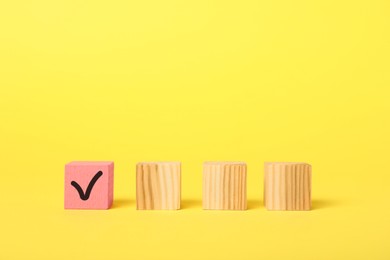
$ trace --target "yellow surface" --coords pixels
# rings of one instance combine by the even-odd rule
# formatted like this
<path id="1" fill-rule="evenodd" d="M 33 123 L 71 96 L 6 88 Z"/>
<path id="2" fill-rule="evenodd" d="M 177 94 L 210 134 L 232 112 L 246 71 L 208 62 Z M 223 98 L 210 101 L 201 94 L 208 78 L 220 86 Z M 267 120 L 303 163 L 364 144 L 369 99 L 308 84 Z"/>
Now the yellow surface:
<path id="1" fill-rule="evenodd" d="M 389 191 L 390 103 L 390 0 L 340 1 L 282 1 L 180 1 L 82 1 L 78 0 L 42 1 L 21 0 L 0 2 L 0 142 L 1 154 L 0 209 L 0 259 L 390 259 L 389 237 L 390 227 Z M 74 160 L 115 160 L 115 206 L 109 211 L 63 211 L 63 172 L 65 163 Z M 313 210 L 309 212 L 267 212 L 262 205 L 263 165 L 264 161 L 303 161 L 313 164 Z M 182 160 L 182 210 L 170 212 L 135 211 L 135 162 L 150 160 Z M 248 162 L 248 188 L 249 210 L 241 212 L 205 211 L 201 209 L 201 182 L 202 162 L 207 160 L 232 160 Z"/>

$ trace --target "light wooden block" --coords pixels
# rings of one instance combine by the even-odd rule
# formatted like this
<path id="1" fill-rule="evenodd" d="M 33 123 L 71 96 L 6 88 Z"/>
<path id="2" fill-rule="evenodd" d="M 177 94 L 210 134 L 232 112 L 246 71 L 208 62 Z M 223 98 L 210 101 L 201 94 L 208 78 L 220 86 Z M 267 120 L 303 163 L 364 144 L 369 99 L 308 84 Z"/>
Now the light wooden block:
<path id="1" fill-rule="evenodd" d="M 264 203 L 267 210 L 311 210 L 311 165 L 304 163 L 271 162 L 269 163 L 265 163 L 264 188 Z"/>
<path id="2" fill-rule="evenodd" d="M 113 188 L 114 162 L 72 162 L 65 165 L 65 185 L 64 208 L 67 209 L 106 209 L 110 208 L 113 202 Z"/>
<path id="3" fill-rule="evenodd" d="M 245 163 L 239 162 L 204 162 L 203 177 L 203 209 L 218 210 L 247 210 L 246 185 L 246 172 L 247 168 Z"/>
<path id="4" fill-rule="evenodd" d="M 175 210 L 180 209 L 181 191 L 181 162 L 143 162 L 137 164 L 136 183 L 136 191 L 137 209 L 142 210 Z"/>

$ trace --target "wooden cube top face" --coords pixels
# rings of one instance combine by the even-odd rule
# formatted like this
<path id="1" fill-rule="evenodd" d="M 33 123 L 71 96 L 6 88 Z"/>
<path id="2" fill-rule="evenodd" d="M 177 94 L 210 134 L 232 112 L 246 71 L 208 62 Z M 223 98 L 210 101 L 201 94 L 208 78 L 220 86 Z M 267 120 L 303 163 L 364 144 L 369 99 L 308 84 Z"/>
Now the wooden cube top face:
<path id="1" fill-rule="evenodd" d="M 246 163 L 244 162 L 237 162 L 221 161 L 207 161 L 209 162 L 204 162 L 204 166 L 209 166 L 216 165 L 220 166 L 231 165 L 245 165 L 246 167 Z"/>
<path id="2" fill-rule="evenodd" d="M 310 210 L 311 206 L 311 165 L 306 163 L 284 162 L 272 162 L 268 163 L 265 163 L 264 184 L 264 204 L 268 210 Z"/>
<path id="3" fill-rule="evenodd" d="M 64 205 L 65 209 L 108 209 L 112 205 L 113 199 L 113 169 L 114 165 L 113 162 L 70 162 L 65 167 L 65 192 Z"/>
<path id="4" fill-rule="evenodd" d="M 307 163 L 301 162 L 266 162 L 265 164 L 264 162 L 265 170 L 268 172 L 276 172 L 291 169 L 293 169 L 298 167 L 302 167 L 306 170 L 310 170 L 311 172 L 311 165 Z"/>
<path id="5" fill-rule="evenodd" d="M 141 162 L 137 163 L 137 166 L 146 165 L 150 165 L 167 166 L 181 166 L 181 162 L 171 161 L 173 162 L 156 161 L 153 161 L 149 162 Z"/>
<path id="6" fill-rule="evenodd" d="M 173 210 L 180 209 L 181 191 L 181 162 L 142 162 L 137 164 L 136 185 L 137 209 L 142 210 Z"/>
<path id="7" fill-rule="evenodd" d="M 204 162 L 203 179 L 203 208 L 211 210 L 247 210 L 246 189 L 246 164 L 242 162 Z"/>

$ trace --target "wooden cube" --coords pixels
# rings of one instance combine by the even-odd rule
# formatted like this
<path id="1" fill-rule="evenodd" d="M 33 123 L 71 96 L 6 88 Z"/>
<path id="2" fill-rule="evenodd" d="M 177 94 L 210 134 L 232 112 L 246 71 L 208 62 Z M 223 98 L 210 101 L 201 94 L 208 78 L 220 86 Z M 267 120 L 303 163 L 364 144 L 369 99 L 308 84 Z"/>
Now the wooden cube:
<path id="1" fill-rule="evenodd" d="M 247 168 L 245 163 L 239 162 L 204 162 L 203 177 L 203 209 L 220 210 L 247 210 L 246 185 L 246 172 Z"/>
<path id="2" fill-rule="evenodd" d="M 142 210 L 173 210 L 180 209 L 181 193 L 181 162 L 143 162 L 137 164 L 136 183 L 136 193 L 137 209 Z"/>
<path id="3" fill-rule="evenodd" d="M 114 162 L 72 162 L 65 165 L 65 190 L 64 205 L 65 209 L 109 209 L 113 202 L 113 186 Z"/>
<path id="4" fill-rule="evenodd" d="M 271 162 L 269 163 L 265 163 L 264 188 L 264 203 L 267 210 L 311 210 L 311 165 L 304 163 L 299 163 Z"/>

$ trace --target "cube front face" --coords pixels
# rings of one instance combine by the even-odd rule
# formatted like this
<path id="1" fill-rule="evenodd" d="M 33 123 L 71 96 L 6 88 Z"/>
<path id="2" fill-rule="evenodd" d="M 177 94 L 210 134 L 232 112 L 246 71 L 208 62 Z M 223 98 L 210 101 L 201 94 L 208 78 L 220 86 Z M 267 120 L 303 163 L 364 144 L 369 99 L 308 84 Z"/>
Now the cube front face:
<path id="1" fill-rule="evenodd" d="M 65 209 L 109 209 L 113 202 L 113 180 L 114 162 L 71 162 L 65 166 L 65 198 L 64 205 Z"/>
<path id="2" fill-rule="evenodd" d="M 216 210 L 247 210 L 246 184 L 246 174 L 247 168 L 245 163 L 223 162 L 204 162 L 203 177 L 203 209 Z"/>
<path id="3" fill-rule="evenodd" d="M 264 203 L 267 210 L 311 210 L 311 165 L 304 163 L 281 163 L 265 163 L 264 188 Z"/>
<path id="4" fill-rule="evenodd" d="M 175 210 L 180 209 L 181 193 L 181 162 L 145 162 L 137 164 L 136 183 L 136 191 L 137 209 L 142 210 Z"/>

